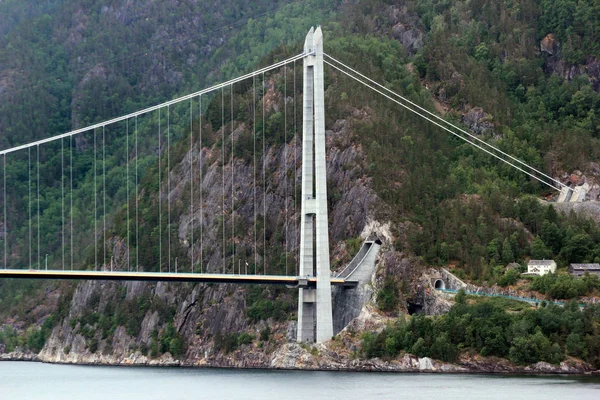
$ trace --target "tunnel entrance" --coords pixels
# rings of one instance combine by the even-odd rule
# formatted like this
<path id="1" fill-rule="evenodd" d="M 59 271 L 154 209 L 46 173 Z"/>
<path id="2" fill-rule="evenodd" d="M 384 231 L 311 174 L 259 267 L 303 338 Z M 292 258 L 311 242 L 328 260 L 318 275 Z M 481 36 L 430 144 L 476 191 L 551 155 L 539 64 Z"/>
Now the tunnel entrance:
<path id="1" fill-rule="evenodd" d="M 435 289 L 442 290 L 446 289 L 445 286 L 445 282 L 441 279 L 437 279 L 434 284 Z"/>
<path id="2" fill-rule="evenodd" d="M 409 315 L 420 314 L 421 314 L 425 311 L 423 311 L 423 306 L 420 304 L 415 303 L 407 302 L 407 311 Z"/>

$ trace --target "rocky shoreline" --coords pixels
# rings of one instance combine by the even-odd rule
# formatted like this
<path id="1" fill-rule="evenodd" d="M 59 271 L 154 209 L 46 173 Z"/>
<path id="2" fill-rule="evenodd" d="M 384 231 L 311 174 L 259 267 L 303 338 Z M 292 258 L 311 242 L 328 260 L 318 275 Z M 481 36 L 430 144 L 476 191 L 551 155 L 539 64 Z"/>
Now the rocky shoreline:
<path id="1" fill-rule="evenodd" d="M 107 357 L 99 358 L 80 357 L 77 361 L 66 359 L 46 359 L 34 353 L 18 351 L 0 354 L 0 361 L 17 361 L 72 365 L 172 367 L 201 368 L 258 369 L 323 371 L 358 372 L 436 373 L 469 374 L 532 375 L 573 375 L 600 376 L 600 370 L 595 370 L 581 360 L 570 358 L 557 365 L 541 362 L 525 366 L 514 365 L 508 360 L 490 357 L 463 355 L 456 364 L 442 362 L 426 357 L 420 358 L 409 354 L 405 354 L 395 359 L 385 360 L 377 358 L 365 360 L 342 357 L 337 353 L 324 345 L 308 346 L 295 343 L 289 343 L 283 345 L 269 357 L 263 357 L 261 361 L 254 359 L 247 360 L 231 357 L 204 358 L 197 360 L 176 360 L 168 353 L 158 358 L 151 359 L 137 352 L 121 359 Z"/>

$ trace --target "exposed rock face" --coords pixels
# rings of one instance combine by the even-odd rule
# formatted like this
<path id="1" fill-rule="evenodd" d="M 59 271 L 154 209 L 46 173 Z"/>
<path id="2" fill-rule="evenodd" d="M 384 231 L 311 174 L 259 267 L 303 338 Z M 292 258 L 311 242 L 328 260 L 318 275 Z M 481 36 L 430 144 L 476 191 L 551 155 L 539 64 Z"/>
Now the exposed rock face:
<path id="1" fill-rule="evenodd" d="M 563 59 L 560 42 L 557 39 L 555 34 L 549 33 L 540 43 L 540 49 L 545 58 L 545 68 L 547 73 L 552 74 L 556 74 L 564 79 L 571 80 L 577 76 L 586 74 L 595 91 L 600 92 L 600 60 L 594 57 L 588 57 L 582 65 L 574 65 L 567 62 Z"/>
<path id="2" fill-rule="evenodd" d="M 554 33 L 549 33 L 540 43 L 540 50 L 550 55 L 559 55 L 560 49 L 559 44 Z"/>
<path id="3" fill-rule="evenodd" d="M 586 201 L 584 202 L 579 202 L 551 203 L 555 208 L 563 213 L 568 215 L 571 211 L 575 211 L 577 214 L 591 218 L 597 222 L 600 226 L 600 201 Z"/>
<path id="4" fill-rule="evenodd" d="M 392 6 L 387 12 L 389 16 L 389 22 L 392 32 L 392 36 L 402 44 L 408 55 L 413 55 L 424 46 L 425 30 L 417 14 L 413 12 L 409 12 L 407 8 L 403 7 Z"/>
<path id="5" fill-rule="evenodd" d="M 395 39 L 399 41 L 406 50 L 408 54 L 412 55 L 413 54 L 423 47 L 424 39 L 424 35 L 422 31 L 408 25 L 402 23 L 398 23 L 392 27 L 392 34 Z"/>
<path id="6" fill-rule="evenodd" d="M 19 349 L 9 353 L 0 352 L 0 361 L 40 361 L 40 360 L 37 354 L 29 352 L 24 352 Z"/>
<path id="7" fill-rule="evenodd" d="M 463 122 L 468 126 L 470 131 L 476 134 L 481 135 L 494 134 L 495 130 L 493 122 L 492 123 L 493 117 L 489 114 L 484 112 L 481 107 L 473 107 L 466 112 L 463 116 Z"/>

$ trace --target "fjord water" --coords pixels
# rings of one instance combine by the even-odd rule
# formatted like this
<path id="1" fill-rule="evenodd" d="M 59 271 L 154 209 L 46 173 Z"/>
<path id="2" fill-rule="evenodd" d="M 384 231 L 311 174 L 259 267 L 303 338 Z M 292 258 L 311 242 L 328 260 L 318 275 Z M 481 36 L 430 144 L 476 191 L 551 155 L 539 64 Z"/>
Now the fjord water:
<path id="1" fill-rule="evenodd" d="M 43 399 L 130 400 L 134 399 L 155 400 L 214 399 L 342 399 L 346 400 L 357 399 L 366 400 L 439 398 L 444 400 L 461 399 L 508 399 L 513 400 L 560 399 L 600 399 L 600 377 L 528 376 L 510 376 L 396 373 L 366 373 L 256 370 L 119 367 L 56 365 L 26 362 L 0 362 L 0 399 Z"/>

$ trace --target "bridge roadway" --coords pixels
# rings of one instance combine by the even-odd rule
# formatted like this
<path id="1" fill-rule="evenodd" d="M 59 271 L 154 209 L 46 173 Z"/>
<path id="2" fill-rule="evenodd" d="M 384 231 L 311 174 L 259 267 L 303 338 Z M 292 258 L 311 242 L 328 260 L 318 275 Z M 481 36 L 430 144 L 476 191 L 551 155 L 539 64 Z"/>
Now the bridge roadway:
<path id="1" fill-rule="evenodd" d="M 203 283 L 261 284 L 278 285 L 284 285 L 294 287 L 316 287 L 317 277 L 311 277 L 268 275 L 221 274 L 213 273 L 189 273 L 141 272 L 73 270 L 42 270 L 20 269 L 0 269 L 0 278 L 43 279 L 82 280 L 134 281 L 196 282 Z M 351 287 L 357 286 L 357 282 L 338 277 L 331 277 L 331 285 Z"/>

